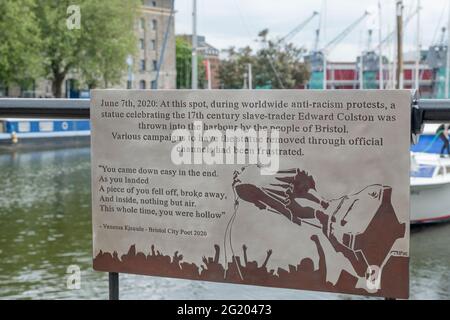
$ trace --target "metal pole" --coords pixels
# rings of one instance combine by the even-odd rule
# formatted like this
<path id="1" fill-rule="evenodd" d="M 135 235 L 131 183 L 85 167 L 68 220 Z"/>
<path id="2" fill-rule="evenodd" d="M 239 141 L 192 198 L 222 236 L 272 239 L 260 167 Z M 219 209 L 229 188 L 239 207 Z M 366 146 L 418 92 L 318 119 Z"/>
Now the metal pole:
<path id="1" fill-rule="evenodd" d="M 363 80 L 364 72 L 363 68 L 364 66 L 363 62 L 364 56 L 364 51 L 363 51 L 360 57 L 359 72 L 359 88 L 360 90 L 364 89 L 364 85 Z"/>
<path id="2" fill-rule="evenodd" d="M 322 41 L 324 45 L 327 41 L 327 26 L 326 22 L 327 16 L 327 0 L 323 0 L 322 3 L 322 8 L 321 17 L 322 27 L 321 25 L 322 31 Z M 322 53 L 323 59 L 323 90 L 326 90 L 328 85 L 327 84 L 327 50 L 325 44 L 323 47 Z"/>
<path id="3" fill-rule="evenodd" d="M 403 89 L 403 0 L 398 0 L 396 4 L 397 24 L 397 60 L 396 83 L 396 89 Z"/>
<path id="4" fill-rule="evenodd" d="M 211 90 L 212 88 L 211 70 L 210 60 L 208 59 L 205 60 L 206 64 L 206 68 L 208 84 L 208 90 Z"/>
<path id="5" fill-rule="evenodd" d="M 119 274 L 114 272 L 110 272 L 109 275 L 109 300 L 119 300 Z"/>
<path id="6" fill-rule="evenodd" d="M 423 112 L 423 123 L 439 123 L 450 122 L 450 99 L 422 99 L 418 101 L 418 106 L 420 111 Z"/>
<path id="7" fill-rule="evenodd" d="M 197 39 L 197 1 L 193 0 L 192 25 L 192 89 L 198 89 L 198 75 L 197 46 L 198 46 Z"/>
<path id="8" fill-rule="evenodd" d="M 379 89 L 383 89 L 384 87 L 384 79 L 383 60 L 383 54 L 381 42 L 382 40 L 382 16 L 381 1 L 378 1 L 379 19 L 379 30 L 378 34 L 380 46 L 379 44 Z"/>
<path id="9" fill-rule="evenodd" d="M 248 63 L 248 89 L 253 89 L 252 70 L 252 64 L 250 63 Z"/>
<path id="10" fill-rule="evenodd" d="M 446 68 L 445 87 L 445 98 L 449 98 L 449 94 L 450 76 L 450 5 L 449 3 L 448 21 L 447 34 L 448 32 L 447 51 Z"/>
<path id="11" fill-rule="evenodd" d="M 415 89 L 418 90 L 420 89 L 420 78 L 419 80 L 420 74 L 420 65 L 421 55 L 420 34 L 420 0 L 417 0 L 417 20 L 416 41 L 416 46 L 417 50 L 415 66 Z"/>
<path id="12" fill-rule="evenodd" d="M 5 118 L 36 118 L 59 119 L 90 119 L 90 99 L 39 99 L 17 98 L 0 98 L 0 117 Z M 417 109 L 421 112 L 423 123 L 437 123 L 450 122 L 450 99 L 421 99 L 416 102 Z"/>
<path id="13" fill-rule="evenodd" d="M 175 0 L 172 0 L 171 6 L 171 10 L 166 29 L 164 36 L 163 42 L 159 59 L 157 66 L 156 75 L 155 81 L 152 84 L 152 85 L 151 89 L 155 89 L 154 90 L 158 89 L 159 85 L 158 83 L 160 75 L 160 71 L 163 63 L 164 63 L 165 50 L 166 50 L 169 34 L 174 14 L 175 14 Z"/>
<path id="14" fill-rule="evenodd" d="M 10 98 L 0 98 L 0 116 L 7 118 L 41 118 L 64 119 L 89 119 L 90 115 L 90 99 L 28 99 L 20 98 L 16 99 Z"/>
<path id="15" fill-rule="evenodd" d="M 323 90 L 326 90 L 327 88 L 327 60 L 326 49 L 324 49 L 323 52 Z"/>

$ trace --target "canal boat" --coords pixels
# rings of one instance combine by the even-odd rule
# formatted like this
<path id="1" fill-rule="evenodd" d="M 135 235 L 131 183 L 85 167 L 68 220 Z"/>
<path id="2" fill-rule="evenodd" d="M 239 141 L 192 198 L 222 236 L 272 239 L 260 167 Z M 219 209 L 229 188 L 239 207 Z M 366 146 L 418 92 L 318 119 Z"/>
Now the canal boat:
<path id="1" fill-rule="evenodd" d="M 24 119 L 4 118 L 0 120 L 0 149 L 14 149 L 26 147 L 42 147 L 43 144 L 57 144 L 66 143 L 70 141 L 81 142 L 88 142 L 90 139 L 90 120 L 69 120 L 39 119 Z"/>
<path id="2" fill-rule="evenodd" d="M 410 179 L 411 185 L 410 189 L 411 195 L 411 224 L 435 223 L 439 222 L 450 221 L 450 157 L 441 158 L 439 154 L 423 153 L 411 153 L 411 175 Z"/>

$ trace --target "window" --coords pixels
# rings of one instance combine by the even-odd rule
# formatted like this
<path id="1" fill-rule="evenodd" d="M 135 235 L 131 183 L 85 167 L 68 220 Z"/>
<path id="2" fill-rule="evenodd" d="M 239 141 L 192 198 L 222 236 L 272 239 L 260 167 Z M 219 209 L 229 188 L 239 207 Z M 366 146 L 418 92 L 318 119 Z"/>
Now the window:
<path id="1" fill-rule="evenodd" d="M 53 123 L 54 122 L 39 122 L 39 131 L 44 132 L 50 132 L 54 130 Z"/>
<path id="2" fill-rule="evenodd" d="M 18 125 L 18 131 L 21 132 L 30 132 L 30 128 L 31 128 L 30 122 L 19 122 Z"/>
<path id="3" fill-rule="evenodd" d="M 152 1 L 152 6 L 155 7 L 156 7 L 156 1 Z"/>
<path id="4" fill-rule="evenodd" d="M 156 71 L 158 66 L 158 64 L 156 60 L 153 60 L 153 70 Z"/>
<path id="5" fill-rule="evenodd" d="M 145 71 L 146 69 L 146 64 L 144 59 L 143 59 L 141 60 L 140 61 L 140 71 Z"/>
<path id="6" fill-rule="evenodd" d="M 152 26 L 152 30 L 156 30 L 157 28 L 157 20 L 153 19 L 152 21 L 152 25 L 150 26 Z"/>
<path id="7" fill-rule="evenodd" d="M 145 80 L 141 80 L 139 83 L 139 88 L 142 89 L 146 89 L 146 84 Z"/>
<path id="8" fill-rule="evenodd" d="M 156 40 L 151 40 L 150 45 L 150 49 L 152 50 L 156 50 Z"/>
<path id="9" fill-rule="evenodd" d="M 142 18 L 140 20 L 140 26 L 143 31 L 145 28 L 145 20 L 146 19 Z"/>
<path id="10" fill-rule="evenodd" d="M 153 89 L 157 89 L 156 84 L 156 80 L 152 80 L 154 81 L 151 81 L 151 88 Z"/>
<path id="11" fill-rule="evenodd" d="M 132 81 L 128 80 L 127 83 L 127 89 L 132 89 Z"/>
<path id="12" fill-rule="evenodd" d="M 140 43 L 140 49 L 142 49 L 142 51 L 145 47 L 145 43 L 144 39 L 141 38 L 139 41 Z"/>

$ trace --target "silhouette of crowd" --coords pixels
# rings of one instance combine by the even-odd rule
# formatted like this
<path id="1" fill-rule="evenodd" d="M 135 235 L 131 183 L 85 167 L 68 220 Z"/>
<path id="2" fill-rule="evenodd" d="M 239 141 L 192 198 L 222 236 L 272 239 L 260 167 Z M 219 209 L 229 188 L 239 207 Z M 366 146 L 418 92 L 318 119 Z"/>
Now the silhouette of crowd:
<path id="1" fill-rule="evenodd" d="M 317 267 L 311 258 L 304 258 L 296 265 L 289 265 L 287 270 L 282 268 L 268 269 L 268 264 L 273 252 L 269 248 L 263 261 L 248 261 L 248 249 L 246 245 L 242 245 L 242 255 L 233 254 L 228 262 L 226 270 L 220 260 L 220 245 L 214 245 L 214 255 L 209 257 L 203 256 L 203 263 L 199 266 L 194 263 L 183 261 L 184 256 L 177 251 L 171 256 L 163 254 L 152 245 L 150 251 L 147 255 L 141 252 L 137 252 L 135 245 L 131 246 L 126 254 L 119 257 L 116 251 L 112 253 L 100 251 L 94 260 L 94 269 L 102 271 L 108 271 L 125 272 L 150 275 L 199 280 L 227 282 L 278 287 L 319 289 L 326 285 L 326 268 L 324 252 L 317 235 L 312 235 L 311 239 L 316 245 L 319 258 Z"/>

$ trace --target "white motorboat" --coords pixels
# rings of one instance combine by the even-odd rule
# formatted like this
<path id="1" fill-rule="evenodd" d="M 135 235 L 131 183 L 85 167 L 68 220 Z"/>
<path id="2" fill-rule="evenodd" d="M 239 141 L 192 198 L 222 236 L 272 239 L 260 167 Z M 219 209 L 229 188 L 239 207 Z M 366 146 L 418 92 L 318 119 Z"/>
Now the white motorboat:
<path id="1" fill-rule="evenodd" d="M 439 154 L 421 153 L 411 153 L 411 190 L 411 224 L 430 223 L 442 222 L 450 219 L 450 158 L 441 158 Z"/>

